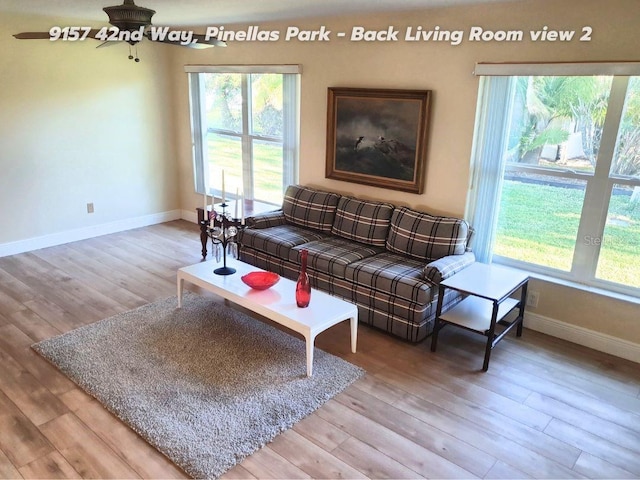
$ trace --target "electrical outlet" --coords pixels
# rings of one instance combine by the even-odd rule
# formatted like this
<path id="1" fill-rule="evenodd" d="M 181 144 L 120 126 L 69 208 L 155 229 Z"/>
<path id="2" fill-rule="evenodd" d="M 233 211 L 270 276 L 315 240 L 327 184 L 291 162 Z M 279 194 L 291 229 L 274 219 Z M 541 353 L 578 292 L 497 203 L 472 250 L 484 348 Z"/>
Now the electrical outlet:
<path id="1" fill-rule="evenodd" d="M 87 203 L 87 213 L 92 214 L 90 213 L 94 213 L 94 204 L 92 203 Z"/>
<path id="2" fill-rule="evenodd" d="M 529 291 L 527 295 L 526 304 L 528 307 L 535 308 L 538 306 L 539 296 L 539 292 L 535 291 Z"/>

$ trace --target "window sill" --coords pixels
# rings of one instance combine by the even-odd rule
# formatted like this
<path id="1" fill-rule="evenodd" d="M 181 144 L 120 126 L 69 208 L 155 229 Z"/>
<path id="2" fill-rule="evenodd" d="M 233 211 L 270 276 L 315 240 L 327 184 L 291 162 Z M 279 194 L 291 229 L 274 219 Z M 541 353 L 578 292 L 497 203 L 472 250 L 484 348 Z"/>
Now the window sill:
<path id="1" fill-rule="evenodd" d="M 494 260 L 495 263 L 514 268 L 528 273 L 532 279 L 540 280 L 549 283 L 560 285 L 582 291 L 637 305 L 640 305 L 640 297 L 629 294 L 618 292 L 605 288 L 581 283 L 571 280 L 538 272 L 533 270 L 528 269 L 525 265 L 517 264 L 514 262 Z"/>
<path id="2" fill-rule="evenodd" d="M 538 273 L 531 272 L 530 274 L 531 278 L 538 279 L 549 283 L 553 283 L 602 296 L 635 304 L 640 306 L 640 298 L 630 295 L 609 290 L 604 288 L 582 284 L 577 282 L 567 280 Z"/>

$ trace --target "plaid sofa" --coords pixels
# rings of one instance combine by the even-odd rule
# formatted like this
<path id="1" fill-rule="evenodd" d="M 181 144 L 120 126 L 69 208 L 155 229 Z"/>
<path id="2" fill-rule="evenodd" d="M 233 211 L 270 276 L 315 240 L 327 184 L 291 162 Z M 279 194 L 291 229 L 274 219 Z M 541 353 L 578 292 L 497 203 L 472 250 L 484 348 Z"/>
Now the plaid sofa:
<path id="1" fill-rule="evenodd" d="M 239 234 L 240 260 L 295 280 L 300 272 L 300 250 L 308 249 L 308 272 L 313 286 L 358 305 L 360 322 L 373 326 L 412 342 L 419 342 L 431 333 L 436 309 L 439 282 L 475 262 L 475 257 L 468 247 L 471 229 L 464 220 L 450 217 L 436 216 L 383 202 L 363 200 L 296 185 L 287 188 L 281 209 L 246 219 L 248 227 Z M 459 293 L 447 291 L 443 304 L 443 312 L 462 299 Z"/>

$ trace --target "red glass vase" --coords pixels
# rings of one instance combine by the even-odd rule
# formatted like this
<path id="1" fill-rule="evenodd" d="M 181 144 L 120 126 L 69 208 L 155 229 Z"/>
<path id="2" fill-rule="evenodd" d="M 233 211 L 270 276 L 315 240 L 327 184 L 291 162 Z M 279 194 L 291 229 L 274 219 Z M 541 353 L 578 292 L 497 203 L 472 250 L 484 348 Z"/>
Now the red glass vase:
<path id="1" fill-rule="evenodd" d="M 303 308 L 307 307 L 310 303 L 311 287 L 308 275 L 306 271 L 307 265 L 308 251 L 304 248 L 301 252 L 301 269 L 296 286 L 296 302 L 298 307 Z"/>

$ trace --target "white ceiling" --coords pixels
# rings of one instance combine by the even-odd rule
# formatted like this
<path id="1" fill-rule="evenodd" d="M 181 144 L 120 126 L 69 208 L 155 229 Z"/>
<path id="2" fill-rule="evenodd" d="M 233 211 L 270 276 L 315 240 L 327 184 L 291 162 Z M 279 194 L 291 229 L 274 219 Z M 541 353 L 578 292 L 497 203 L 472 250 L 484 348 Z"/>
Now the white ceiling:
<path id="1" fill-rule="evenodd" d="M 444 6 L 493 3 L 506 0 L 179 0 L 135 0 L 137 5 L 156 10 L 153 20 L 154 25 L 200 26 L 291 19 L 320 16 L 331 16 L 361 12 L 371 13 L 376 12 L 411 10 Z M 107 17 L 102 7 L 120 4 L 121 0 L 0 0 L 0 12 L 26 13 L 107 23 Z"/>

